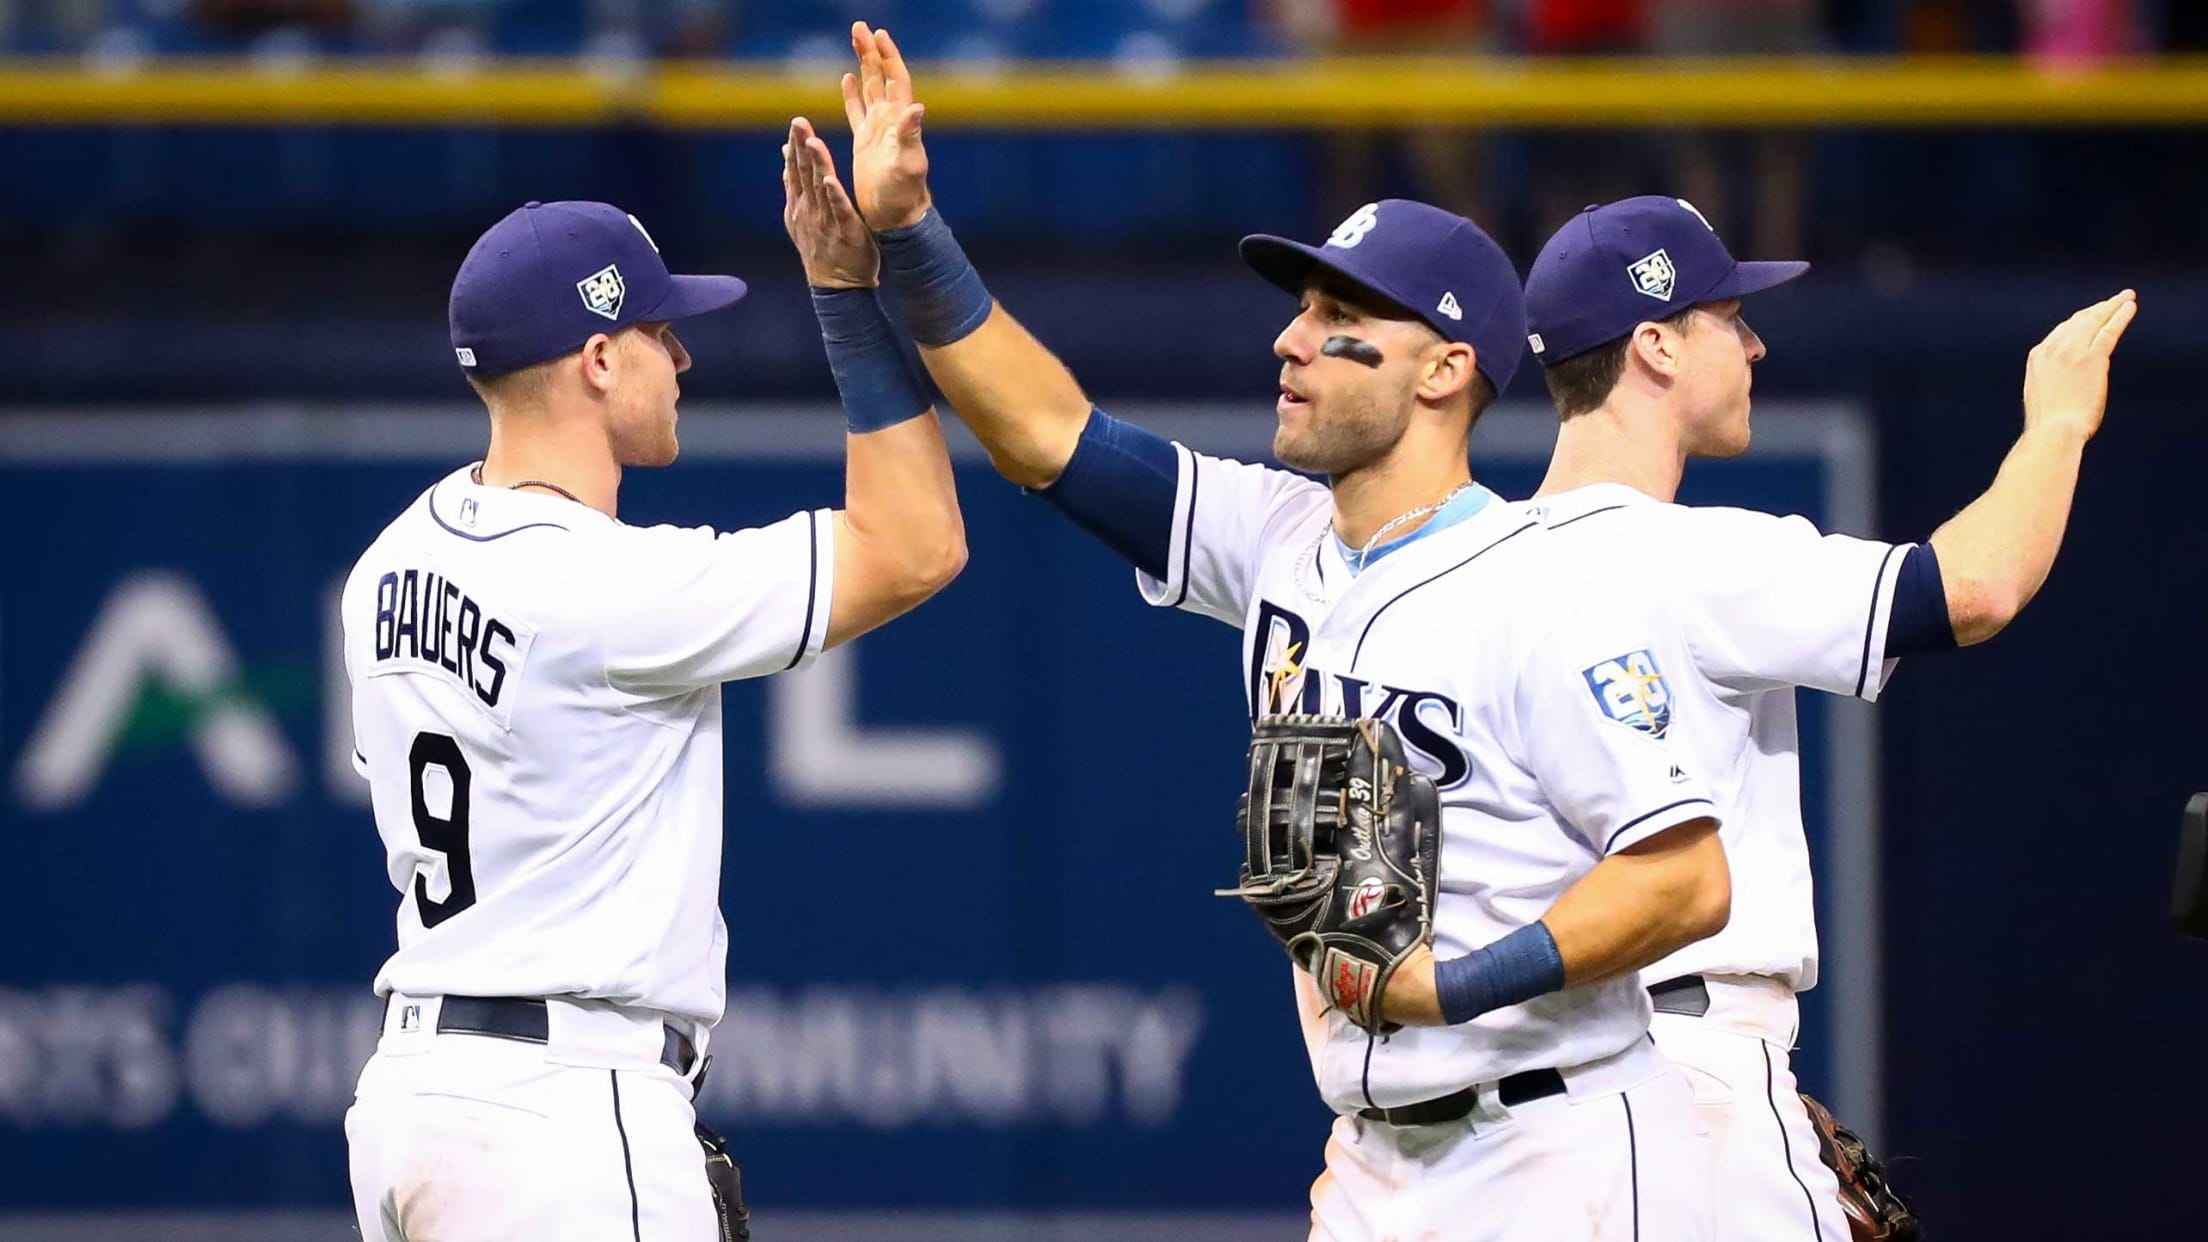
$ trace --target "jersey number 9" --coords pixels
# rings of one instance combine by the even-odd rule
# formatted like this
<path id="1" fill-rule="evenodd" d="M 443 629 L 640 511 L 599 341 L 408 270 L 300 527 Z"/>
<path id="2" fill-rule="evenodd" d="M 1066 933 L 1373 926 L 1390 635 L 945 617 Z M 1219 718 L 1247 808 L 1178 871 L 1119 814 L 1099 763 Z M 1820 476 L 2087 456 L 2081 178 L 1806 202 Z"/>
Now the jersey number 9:
<path id="1" fill-rule="evenodd" d="M 471 771 L 454 737 L 426 731 L 415 736 L 409 755 L 411 812 L 420 845 L 442 853 L 449 888 L 443 901 L 430 898 L 426 874 L 418 871 L 413 884 L 418 913 L 425 928 L 432 928 L 476 903 L 476 895 L 469 850 L 469 800 Z M 426 795 L 425 774 L 432 765 L 445 772 L 450 791 L 443 816 L 433 813 Z"/>

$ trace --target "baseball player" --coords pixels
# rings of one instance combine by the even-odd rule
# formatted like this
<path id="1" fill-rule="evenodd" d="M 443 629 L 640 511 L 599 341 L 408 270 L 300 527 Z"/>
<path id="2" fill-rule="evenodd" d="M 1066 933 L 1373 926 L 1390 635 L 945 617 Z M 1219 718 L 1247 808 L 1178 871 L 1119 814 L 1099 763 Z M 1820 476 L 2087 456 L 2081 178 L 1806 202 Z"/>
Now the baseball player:
<path id="1" fill-rule="evenodd" d="M 801 254 L 850 422 L 844 504 L 744 530 L 629 526 L 616 513 L 623 470 L 675 460 L 678 377 L 691 363 L 673 324 L 735 303 L 746 286 L 731 276 L 671 276 L 640 222 L 602 202 L 530 203 L 496 223 L 467 254 L 450 294 L 450 333 L 460 366 L 491 412 L 489 451 L 431 486 L 372 542 L 350 575 L 341 601 L 357 748 L 399 901 L 396 950 L 374 982 L 389 1003 L 379 1049 L 364 1069 L 347 1123 L 358 1226 L 370 1242 L 721 1238 L 690 1101 L 705 1067 L 706 1033 L 723 1013 L 727 935 L 717 904 L 723 830 L 721 682 L 788 671 L 912 608 L 946 584 L 964 563 L 963 529 L 940 428 L 880 309 L 873 251 L 833 170 L 796 143 L 785 158 L 786 224 Z"/>
<path id="2" fill-rule="evenodd" d="M 1745 1242 L 1792 1238 L 1848 1242 L 1850 1213 L 1875 1214 L 1878 1206 L 1857 1201 L 1847 1213 L 1787 1061 L 1798 1027 L 1797 993 L 1815 985 L 1818 964 L 1809 857 L 1801 817 L 1794 686 L 1875 700 L 1898 657 L 1984 641 L 2010 622 L 2043 584 L 2063 535 L 2084 445 L 2102 422 L 2110 354 L 2137 309 L 2129 290 L 2077 313 L 2033 351 L 2025 382 L 2025 429 L 1989 490 L 1921 543 L 1900 545 L 1818 532 L 1805 518 L 1671 504 L 1688 457 L 1732 457 L 1748 447 L 1751 369 L 1766 349 L 1742 317 L 1742 298 L 1801 275 L 1806 263 L 1736 262 L 1702 216 L 1685 200 L 1646 196 L 1585 210 L 1549 239 L 1526 286 L 1530 337 L 1562 419 L 1556 451 L 1535 502 L 1555 556 L 1658 606 L 1702 675 L 1674 681 L 1700 726 L 1683 745 L 1727 812 L 1722 835 L 1735 879 L 1731 921 L 1722 933 L 1679 950 L 1646 969 L 1658 1046 L 1689 1075 L 1713 1152 L 1720 1237 Z"/>
<path id="3" fill-rule="evenodd" d="M 1298 712 L 1379 722 L 1437 797 L 1441 843 L 1432 945 L 1373 974 L 1354 967 L 1295 973 L 1315 1078 L 1338 1119 L 1312 1199 L 1315 1239 L 1694 1239 L 1706 1236 L 1706 1203 L 1687 1087 L 1653 1049 L 1638 968 L 1723 926 L 1729 887 L 1712 797 L 1674 735 L 1692 727 L 1668 699 L 1665 670 L 1688 665 L 1633 597 L 1612 598 L 1548 567 L 1541 524 L 1470 480 L 1469 427 L 1523 358 L 1521 292 L 1508 258 L 1471 222 L 1423 204 L 1394 200 L 1361 208 L 1320 247 L 1260 236 L 1242 243 L 1246 260 L 1304 304 L 1274 345 L 1283 362 L 1276 456 L 1327 480 L 1198 454 L 1096 410 L 1067 371 L 994 302 L 929 201 L 920 107 L 893 40 L 860 24 L 853 31 L 860 71 L 843 82 L 854 138 L 853 185 L 929 370 L 1007 478 L 1033 489 L 1135 564 L 1145 598 L 1243 627 L 1243 679 L 1253 719 Z"/>

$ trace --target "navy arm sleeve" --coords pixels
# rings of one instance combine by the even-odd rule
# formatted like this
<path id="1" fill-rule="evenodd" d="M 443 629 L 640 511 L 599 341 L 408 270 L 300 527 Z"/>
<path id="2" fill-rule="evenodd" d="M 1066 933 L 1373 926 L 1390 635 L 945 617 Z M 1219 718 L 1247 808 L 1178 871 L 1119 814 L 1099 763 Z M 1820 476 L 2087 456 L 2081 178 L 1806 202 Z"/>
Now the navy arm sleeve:
<path id="1" fill-rule="evenodd" d="M 1910 547 L 1897 576 L 1886 635 L 1885 656 L 1889 658 L 1954 649 L 1957 645 L 1936 554 L 1929 543 L 1919 543 Z"/>
<path id="2" fill-rule="evenodd" d="M 1143 572 L 1162 580 L 1167 574 L 1179 474 L 1178 456 L 1171 441 L 1093 408 L 1074 453 L 1057 480 L 1037 494 Z"/>

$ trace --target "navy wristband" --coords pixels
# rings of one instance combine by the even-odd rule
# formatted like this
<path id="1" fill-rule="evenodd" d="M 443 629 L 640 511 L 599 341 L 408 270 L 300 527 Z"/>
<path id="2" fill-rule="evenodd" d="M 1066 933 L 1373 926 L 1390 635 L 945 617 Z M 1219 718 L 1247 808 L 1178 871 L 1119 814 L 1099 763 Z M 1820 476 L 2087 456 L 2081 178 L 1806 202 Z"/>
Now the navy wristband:
<path id="1" fill-rule="evenodd" d="M 1139 569 L 1162 582 L 1166 577 L 1178 491 L 1179 459 L 1169 440 L 1093 408 L 1074 452 L 1058 479 L 1037 494 Z"/>
<path id="2" fill-rule="evenodd" d="M 1445 1023 L 1452 1025 L 1467 1022 L 1489 1012 L 1560 990 L 1565 984 L 1564 963 L 1550 930 L 1539 920 L 1465 956 L 1435 963 L 1435 983 L 1438 1003 Z"/>
<path id="3" fill-rule="evenodd" d="M 906 356 L 875 288 L 822 288 L 811 288 L 812 305 L 820 324 L 828 360 L 845 409 L 850 433 L 863 434 L 905 422 L 927 411 L 932 404 Z"/>
<path id="4" fill-rule="evenodd" d="M 914 340 L 925 346 L 950 345 L 975 331 L 988 317 L 995 302 L 941 215 L 932 207 L 916 225 L 876 234 L 885 273 L 898 290 Z"/>

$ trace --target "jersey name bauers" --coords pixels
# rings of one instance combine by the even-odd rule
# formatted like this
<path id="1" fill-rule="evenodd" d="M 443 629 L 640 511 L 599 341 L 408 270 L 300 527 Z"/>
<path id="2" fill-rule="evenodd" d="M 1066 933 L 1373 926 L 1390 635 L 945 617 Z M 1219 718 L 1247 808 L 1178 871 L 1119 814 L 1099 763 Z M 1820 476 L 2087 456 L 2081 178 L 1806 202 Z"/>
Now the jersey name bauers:
<path id="1" fill-rule="evenodd" d="M 381 574 L 376 586 L 375 653 L 378 666 L 389 660 L 416 664 L 448 674 L 472 693 L 486 708 L 497 709 L 517 650 L 515 628 L 488 613 L 455 582 L 431 570 L 409 569 Z"/>
<path id="2" fill-rule="evenodd" d="M 1442 693 L 1388 685 L 1332 672 L 1298 662 L 1310 645 L 1310 625 L 1299 615 L 1268 600 L 1259 601 L 1246 683 L 1253 721 L 1260 716 L 1285 713 L 1322 714 L 1385 720 L 1396 728 L 1407 749 L 1431 760 L 1436 786 L 1446 790 L 1470 775 L 1470 761 L 1463 749 L 1423 717 L 1438 710 L 1455 732 L 1463 728 L 1462 708 L 1456 700 Z"/>

